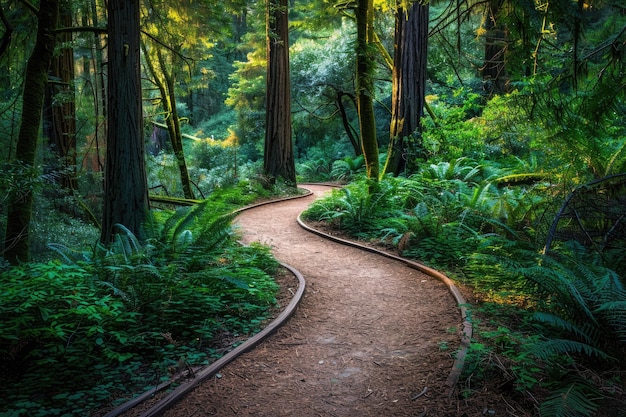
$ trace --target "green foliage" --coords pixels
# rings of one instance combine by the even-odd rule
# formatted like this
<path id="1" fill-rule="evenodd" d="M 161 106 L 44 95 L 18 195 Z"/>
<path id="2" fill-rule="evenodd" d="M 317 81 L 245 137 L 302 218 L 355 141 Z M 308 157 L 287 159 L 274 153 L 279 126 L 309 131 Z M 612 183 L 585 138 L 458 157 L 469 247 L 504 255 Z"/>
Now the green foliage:
<path id="1" fill-rule="evenodd" d="M 331 179 L 340 182 L 347 182 L 356 179 L 357 175 L 364 176 L 365 174 L 365 162 L 363 156 L 360 155 L 356 157 L 344 157 L 344 158 L 333 162 L 330 174 Z"/>
<path id="2" fill-rule="evenodd" d="M 599 407 L 598 401 L 603 397 L 594 386 L 587 380 L 580 377 L 568 379 L 565 384 L 549 394 L 541 404 L 540 411 L 542 416 L 559 417 L 572 417 L 593 416 Z"/>
<path id="3" fill-rule="evenodd" d="M 8 400 L 1 411 L 40 415 L 64 414 L 85 416 L 124 392 L 128 394 L 168 378 L 181 361 L 190 366 L 209 362 L 214 355 L 222 337 L 231 338 L 257 331 L 276 300 L 277 287 L 272 277 L 279 266 L 268 248 L 260 245 L 242 247 L 235 242 L 231 227 L 232 213 L 204 201 L 196 206 L 172 212 L 153 212 L 146 228 L 149 239 L 142 243 L 126 228 L 119 226 L 114 242 L 108 247 L 97 246 L 91 250 L 72 250 L 58 244 L 52 245 L 67 262 L 31 263 L 2 271 L 0 279 L 0 313 L 7 319 L 0 323 L 0 355 L 3 359 L 3 370 L 9 365 L 14 372 L 2 379 Z"/>
<path id="4" fill-rule="evenodd" d="M 424 126 L 422 135 L 424 146 L 429 158 L 444 158 L 449 159 L 467 157 L 480 159 L 485 155 L 484 128 L 475 118 L 480 115 L 481 109 L 480 104 L 482 100 L 481 96 L 467 88 L 460 88 L 450 93 L 445 92 L 440 96 L 432 96 L 428 97 L 429 104 L 437 118 L 436 123 L 430 118 L 424 119 Z"/>
<path id="5" fill-rule="evenodd" d="M 88 381 L 98 381 L 103 369 L 100 364 L 117 367 L 119 363 L 127 361 L 136 355 L 125 348 L 129 337 L 128 328 L 137 326 L 140 314 L 126 309 L 122 301 L 114 296 L 102 293 L 94 283 L 93 275 L 87 268 L 77 265 L 63 265 L 57 261 L 43 264 L 35 263 L 22 265 L 3 272 L 0 280 L 2 299 L 0 305 L 3 319 L 0 325 L 0 347 L 3 369 L 9 371 L 1 378 L 6 401 L 2 408 L 3 413 L 12 407 L 25 408 L 24 413 L 30 415 L 43 415 L 55 408 L 63 408 L 65 403 L 79 414 L 84 413 L 89 394 L 84 388 Z M 50 398 L 56 393 L 64 391 L 74 394 L 73 398 Z"/>
<path id="6" fill-rule="evenodd" d="M 330 172 L 332 168 L 332 163 L 324 158 L 317 159 L 313 159 L 302 162 L 296 163 L 296 170 L 298 174 L 298 182 L 324 182 L 330 180 Z"/>
<path id="7" fill-rule="evenodd" d="M 368 180 L 361 180 L 346 187 L 333 191 L 329 198 L 317 201 L 303 213 L 303 218 L 316 221 L 327 221 L 349 234 L 358 237 L 366 237 L 386 228 L 387 223 L 384 217 L 398 207 L 400 200 L 396 181 L 391 179 L 387 181 L 381 181 L 374 192 L 370 192 Z"/>
<path id="8" fill-rule="evenodd" d="M 19 162 L 5 162 L 0 167 L 0 192 L 2 195 L 2 200 L 0 200 L 0 206 L 3 207 L 7 205 L 10 198 L 19 198 L 27 192 L 34 192 L 41 189 L 48 179 L 46 176 L 41 175 L 40 169 L 36 167 L 26 165 L 18 161 Z"/>

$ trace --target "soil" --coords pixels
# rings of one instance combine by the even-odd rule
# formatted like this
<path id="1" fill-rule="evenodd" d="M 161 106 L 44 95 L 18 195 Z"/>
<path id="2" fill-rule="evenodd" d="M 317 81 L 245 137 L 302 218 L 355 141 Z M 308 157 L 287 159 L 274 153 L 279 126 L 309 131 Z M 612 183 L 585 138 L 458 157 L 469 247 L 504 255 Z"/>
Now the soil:
<path id="1" fill-rule="evenodd" d="M 456 303 L 443 283 L 397 261 L 325 239 L 303 230 L 295 219 L 313 200 L 328 191 L 331 187 L 306 185 L 314 194 L 310 196 L 261 206 L 241 213 L 236 222 L 243 234 L 243 242 L 260 242 L 271 246 L 277 259 L 299 270 L 307 282 L 303 300 L 290 320 L 254 349 L 240 356 L 179 401 L 163 415 L 171 417 L 212 416 L 426 416 L 516 416 L 502 392 L 469 390 L 466 382 L 451 387 L 447 383 L 460 342 L 461 317 Z"/>

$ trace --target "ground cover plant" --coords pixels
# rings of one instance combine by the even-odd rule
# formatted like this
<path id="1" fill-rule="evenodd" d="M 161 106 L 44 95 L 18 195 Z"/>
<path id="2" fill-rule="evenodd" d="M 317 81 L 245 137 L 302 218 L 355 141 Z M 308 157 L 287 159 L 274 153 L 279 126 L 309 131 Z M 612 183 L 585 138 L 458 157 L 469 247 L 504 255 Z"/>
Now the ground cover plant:
<path id="1" fill-rule="evenodd" d="M 233 207 L 250 201 L 250 189 L 242 185 L 239 189 L 223 190 L 213 203 L 208 200 L 186 209 L 153 211 L 146 227 L 149 238 L 142 242 L 121 225 L 116 240 L 111 246 L 77 250 L 58 243 L 51 244 L 57 255 L 54 260 L 29 263 L 1 269 L 0 310 L 3 318 L 0 330 L 3 402 L 0 414 L 4 416 L 87 415 L 99 409 L 120 403 L 134 394 L 187 371 L 193 367 L 209 363 L 226 351 L 231 343 L 257 331 L 276 302 L 277 285 L 273 278 L 278 266 L 268 248 L 260 245 L 240 246 L 231 225 Z"/>

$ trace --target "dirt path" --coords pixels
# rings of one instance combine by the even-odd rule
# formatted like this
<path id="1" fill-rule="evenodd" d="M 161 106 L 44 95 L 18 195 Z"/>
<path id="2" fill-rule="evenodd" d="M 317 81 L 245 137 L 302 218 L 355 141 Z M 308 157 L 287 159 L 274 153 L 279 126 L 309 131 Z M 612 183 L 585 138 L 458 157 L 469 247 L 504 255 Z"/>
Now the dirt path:
<path id="1" fill-rule="evenodd" d="M 457 307 L 444 284 L 396 261 L 326 240 L 303 230 L 296 222 L 297 215 L 329 187 L 306 186 L 314 191 L 313 196 L 259 207 L 242 213 L 236 221 L 244 232 L 244 241 L 271 245 L 277 259 L 298 269 L 307 281 L 305 296 L 293 317 L 274 334 L 254 349 L 235 360 L 184 398 L 164 414 L 171 417 L 252 415 L 257 416 L 444 416 L 481 415 L 482 408 L 460 403 L 445 384 L 453 363 L 452 355 L 459 345 L 458 329 L 461 321 Z"/>

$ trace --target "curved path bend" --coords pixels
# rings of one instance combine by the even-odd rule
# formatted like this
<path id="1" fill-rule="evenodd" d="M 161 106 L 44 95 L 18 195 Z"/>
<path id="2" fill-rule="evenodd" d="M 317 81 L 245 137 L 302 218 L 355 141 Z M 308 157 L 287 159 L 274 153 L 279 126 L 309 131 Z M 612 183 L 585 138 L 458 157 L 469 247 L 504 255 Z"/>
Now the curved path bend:
<path id="1" fill-rule="evenodd" d="M 450 397 L 450 387 L 446 382 L 453 364 L 453 356 L 459 345 L 460 316 L 456 303 L 443 283 L 397 261 L 324 239 L 301 228 L 296 220 L 300 212 L 331 187 L 306 185 L 314 193 L 310 196 L 262 206 L 240 213 L 236 222 L 242 230 L 244 242 L 260 242 L 271 246 L 277 259 L 300 270 L 307 283 L 304 298 L 292 318 L 267 339 L 223 368 L 219 374 L 206 380 L 163 415 L 172 417 L 253 415 L 258 416 L 461 416 L 457 400 Z"/>

